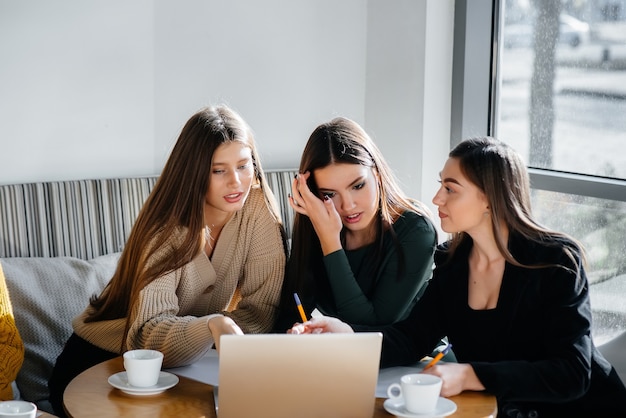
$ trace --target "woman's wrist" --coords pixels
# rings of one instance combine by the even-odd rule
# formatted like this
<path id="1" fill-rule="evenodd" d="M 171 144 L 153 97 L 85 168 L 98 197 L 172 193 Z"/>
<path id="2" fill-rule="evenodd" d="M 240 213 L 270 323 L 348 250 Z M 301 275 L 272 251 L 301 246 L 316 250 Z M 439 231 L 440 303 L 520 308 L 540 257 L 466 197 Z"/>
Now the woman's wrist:
<path id="1" fill-rule="evenodd" d="M 320 239 L 320 243 L 323 255 L 325 256 L 341 249 L 342 249 L 341 241 L 340 241 L 338 237 L 336 239 L 332 239 L 326 240 Z"/>
<path id="2" fill-rule="evenodd" d="M 476 374 L 471 364 L 466 364 L 464 383 L 464 390 L 481 391 L 485 390 L 484 386 Z"/>
<path id="3" fill-rule="evenodd" d="M 223 317 L 224 315 L 220 313 L 216 313 L 214 314 L 210 314 L 206 316 L 206 322 L 210 329 L 210 324 L 212 319 L 219 317 Z"/>
<path id="4" fill-rule="evenodd" d="M 336 246 L 332 245 L 334 246 L 322 246 L 322 250 L 323 256 L 326 256 L 342 249 L 342 245 Z"/>

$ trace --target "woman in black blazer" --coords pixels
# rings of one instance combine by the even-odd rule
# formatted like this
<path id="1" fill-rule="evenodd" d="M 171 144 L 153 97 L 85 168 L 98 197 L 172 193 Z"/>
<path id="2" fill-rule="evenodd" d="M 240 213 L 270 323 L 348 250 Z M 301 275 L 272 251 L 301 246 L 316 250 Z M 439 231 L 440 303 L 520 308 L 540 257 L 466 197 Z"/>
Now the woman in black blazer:
<path id="1" fill-rule="evenodd" d="M 572 238 L 539 225 L 531 216 L 529 176 L 518 154 L 507 145 L 492 138 L 467 139 L 453 149 L 441 173 L 441 186 L 432 202 L 438 206 L 442 229 L 451 234 L 450 240 L 439 246 L 435 256 L 436 268 L 425 293 L 406 320 L 381 329 L 384 335 L 381 363 L 382 367 L 414 363 L 430 351 L 442 337 L 448 336 L 459 363 L 439 363 L 425 371 L 443 378 L 442 396 L 452 396 L 466 390 L 487 391 L 497 396 L 499 416 L 519 417 L 572 416 L 626 416 L 626 389 L 614 369 L 595 347 L 591 337 L 591 314 L 588 283 L 584 268 L 584 254 L 581 245 Z M 334 318 L 324 317 L 293 327 L 291 333 L 369 331 L 374 329 L 348 325 Z"/>

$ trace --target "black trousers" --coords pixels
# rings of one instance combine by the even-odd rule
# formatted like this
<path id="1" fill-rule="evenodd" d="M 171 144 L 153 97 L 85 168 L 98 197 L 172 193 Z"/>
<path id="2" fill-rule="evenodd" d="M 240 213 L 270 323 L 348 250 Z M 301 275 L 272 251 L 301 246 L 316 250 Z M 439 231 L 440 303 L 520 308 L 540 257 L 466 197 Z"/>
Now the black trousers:
<path id="1" fill-rule="evenodd" d="M 102 362 L 116 357 L 121 354 L 115 353 L 104 350 L 92 344 L 81 338 L 77 334 L 72 334 L 66 343 L 63 350 L 57 359 L 50 378 L 48 384 L 50 395 L 49 399 L 56 415 L 62 418 L 67 416 L 63 407 L 63 394 L 67 386 L 74 377 L 91 367 Z"/>

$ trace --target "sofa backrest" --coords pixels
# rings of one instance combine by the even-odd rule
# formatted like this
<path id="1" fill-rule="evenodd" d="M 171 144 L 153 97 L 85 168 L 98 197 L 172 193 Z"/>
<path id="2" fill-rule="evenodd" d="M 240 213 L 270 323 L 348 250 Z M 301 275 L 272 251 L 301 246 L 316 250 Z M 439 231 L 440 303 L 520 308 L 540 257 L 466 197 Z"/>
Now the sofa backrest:
<path id="1" fill-rule="evenodd" d="M 13 257 L 50 257 L 69 256 L 87 260 L 103 255 L 121 251 L 139 211 L 157 180 L 157 176 L 48 182 L 8 185 L 0 185 L 0 258 Z M 269 185 L 275 195 L 288 237 L 290 237 L 294 211 L 289 207 L 287 196 L 291 190 L 291 181 L 297 170 L 271 170 L 266 173 Z"/>

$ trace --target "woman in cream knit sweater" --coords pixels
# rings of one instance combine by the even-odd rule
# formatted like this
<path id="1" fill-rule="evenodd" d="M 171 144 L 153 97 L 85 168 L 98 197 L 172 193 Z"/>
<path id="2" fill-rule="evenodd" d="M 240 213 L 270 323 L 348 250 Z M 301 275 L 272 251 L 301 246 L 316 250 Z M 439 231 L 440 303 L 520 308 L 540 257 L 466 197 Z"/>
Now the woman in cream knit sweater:
<path id="1" fill-rule="evenodd" d="M 119 355 L 129 349 L 146 348 L 164 352 L 164 368 L 189 364 L 200 358 L 214 345 L 219 349 L 219 337 L 223 334 L 262 333 L 270 330 L 274 321 L 283 280 L 286 257 L 285 236 L 274 198 L 265 180 L 250 128 L 238 114 L 224 106 L 201 109 L 185 125 L 159 179 L 137 218 L 111 281 L 100 295 L 92 298 L 86 310 L 73 321 L 74 332 L 57 361 L 49 384 L 52 404 L 57 415 L 63 415 L 62 402 L 63 391 L 72 378 L 90 366 Z"/>
<path id="2" fill-rule="evenodd" d="M 14 320 L 10 299 L 3 271 L 0 264 L 0 401 L 9 400 L 13 399 L 12 384 L 16 377 L 20 369 L 24 359 L 24 346 Z"/>

